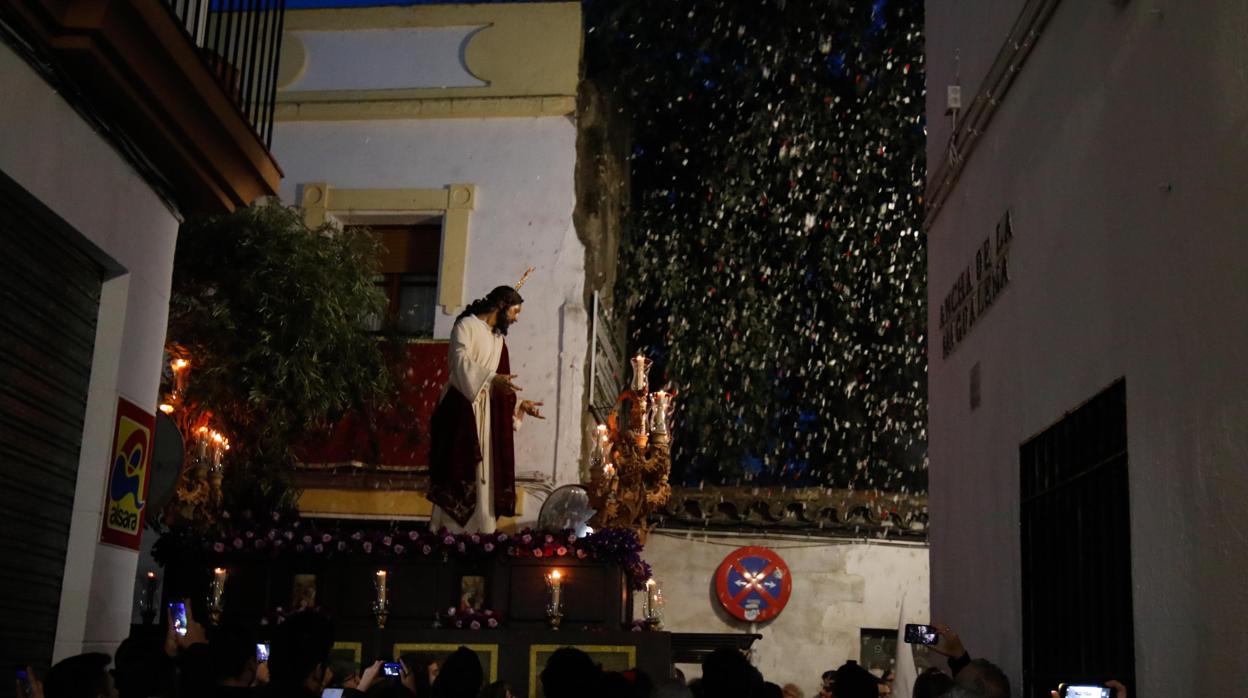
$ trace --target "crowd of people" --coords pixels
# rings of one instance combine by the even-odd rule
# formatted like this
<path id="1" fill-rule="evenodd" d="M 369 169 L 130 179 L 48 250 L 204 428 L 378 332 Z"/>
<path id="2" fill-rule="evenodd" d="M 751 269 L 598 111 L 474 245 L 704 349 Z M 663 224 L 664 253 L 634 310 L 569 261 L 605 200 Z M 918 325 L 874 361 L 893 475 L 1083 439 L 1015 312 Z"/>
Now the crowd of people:
<path id="1" fill-rule="evenodd" d="M 396 676 L 384 672 L 385 663 L 379 660 L 366 667 L 335 665 L 330 659 L 335 627 L 325 616 L 309 611 L 295 614 L 273 629 L 266 662 L 257 652 L 256 633 L 228 627 L 214 629 L 211 634 L 190 616 L 182 634 L 170 622 L 162 647 L 147 647 L 133 637 L 122 643 L 113 658 L 99 652 L 72 656 L 54 665 L 42 681 L 30 669 L 18 679 L 17 698 L 516 698 L 512 688 L 504 680 L 487 684 L 480 657 L 468 647 L 460 647 L 439 663 L 413 655 L 398 656 Z M 702 660 L 702 676 L 687 683 L 678 668 L 668 677 L 651 677 L 641 670 L 605 671 L 587 653 L 570 646 L 553 651 L 540 674 L 541 695 L 552 698 L 806 698 L 800 686 L 769 683 L 744 653 L 731 649 L 718 649 Z M 949 626 L 939 626 L 939 641 L 931 648 L 947 658 L 948 671 L 930 667 L 916 677 L 912 698 L 1012 698 L 1010 683 L 1003 670 L 984 658 L 971 658 L 957 633 Z M 877 698 L 894 693 L 892 672 L 877 676 L 852 660 L 824 673 L 816 694 L 818 698 Z M 1116 698 L 1128 698 L 1125 686 L 1109 681 Z"/>

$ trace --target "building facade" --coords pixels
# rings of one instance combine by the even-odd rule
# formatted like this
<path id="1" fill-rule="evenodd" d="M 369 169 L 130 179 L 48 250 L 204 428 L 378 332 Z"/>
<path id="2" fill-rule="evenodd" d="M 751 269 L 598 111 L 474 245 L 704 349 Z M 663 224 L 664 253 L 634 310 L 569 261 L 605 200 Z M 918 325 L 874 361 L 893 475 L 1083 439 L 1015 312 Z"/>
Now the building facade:
<path id="1" fill-rule="evenodd" d="M 1041 695 L 1060 681 L 1123 679 L 1141 696 L 1234 694 L 1243 691 L 1233 671 L 1248 648 L 1239 626 L 1248 609 L 1241 572 L 1248 563 L 1241 522 L 1248 479 L 1241 464 L 1248 449 L 1248 364 L 1245 360 L 1248 279 L 1242 268 L 1248 240 L 1238 229 L 1248 150 L 1245 38 L 1248 6 L 1226 0 L 1076 3 L 1055 1 L 959 2 L 936 0 L 927 4 L 930 473 L 932 616 L 958 629 L 972 654 L 999 662 L 1015 684 L 1015 695 Z M 946 86 L 961 87 L 961 108 L 949 104 Z"/>

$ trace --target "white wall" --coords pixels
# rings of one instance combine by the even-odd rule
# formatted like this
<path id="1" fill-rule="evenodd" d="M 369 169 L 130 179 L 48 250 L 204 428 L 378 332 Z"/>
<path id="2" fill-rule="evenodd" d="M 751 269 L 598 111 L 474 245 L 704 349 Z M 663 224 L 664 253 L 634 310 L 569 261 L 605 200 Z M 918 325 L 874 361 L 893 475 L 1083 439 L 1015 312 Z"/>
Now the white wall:
<path id="1" fill-rule="evenodd" d="M 152 414 L 156 407 L 178 221 L 112 147 L 99 137 L 22 59 L 0 43 L 0 119 L 0 168 L 43 202 L 127 271 L 103 285 L 55 649 L 55 659 L 95 649 L 109 651 L 128 635 L 137 552 L 98 544 L 117 396 L 121 394 Z"/>
<path id="2" fill-rule="evenodd" d="M 526 302 L 519 323 L 510 330 L 508 341 L 511 363 L 525 398 L 545 402 L 546 421 L 527 420 L 516 438 L 516 468 L 519 473 L 535 470 L 556 476 L 560 483 L 576 481 L 580 454 L 584 364 L 587 350 L 587 314 L 583 306 L 584 250 L 572 224 L 576 129 L 568 117 L 443 120 L 389 120 L 341 122 L 280 122 L 275 127 L 273 150 L 285 173 L 281 194 L 284 201 L 295 203 L 299 184 L 320 181 L 342 188 L 440 188 L 453 183 L 473 183 L 478 191 L 470 222 L 465 301 L 483 296 L 495 286 L 515 283 L 529 265 L 537 268 L 522 290 Z M 455 315 L 438 312 L 434 336 L 448 338 Z"/>
<path id="3" fill-rule="evenodd" d="M 1248 272 L 1243 210 L 1248 170 L 1248 56 L 1244 41 L 1248 6 L 1239 0 L 1152 0 L 1127 3 L 1062 3 L 929 236 L 929 324 L 937 335 L 939 305 L 960 268 L 1008 207 L 1015 214 L 1010 286 L 953 355 L 943 361 L 938 339 L 930 343 L 930 488 L 933 615 L 959 627 L 972 652 L 999 661 L 1017 684 L 1020 680 L 1021 642 L 1018 446 L 1119 377 L 1126 376 L 1137 677 L 1141 696 L 1238 695 L 1244 691 L 1237 671 L 1248 651 L 1242 620 L 1248 616 L 1248 528 L 1242 517 L 1248 487 Z M 951 48 L 960 36 L 980 42 L 972 23 L 941 20 L 995 7 L 991 0 L 929 1 L 929 46 Z M 967 397 L 970 366 L 982 363 L 983 405 L 970 413 Z M 927 64 L 942 65 L 950 55 L 932 55 Z"/>
<path id="4" fill-rule="evenodd" d="M 650 533 L 642 557 L 651 564 L 664 596 L 664 629 L 674 632 L 757 632 L 765 636 L 753 644 L 754 662 L 767 680 L 778 684 L 797 683 L 809 696 L 819 685 L 822 672 L 859 657 L 861 628 L 897 628 L 902 599 L 906 597 L 907 622 L 927 623 L 929 605 L 928 552 L 924 546 L 864 543 L 821 539 L 734 537 L 711 537 L 674 531 Z M 792 594 L 784 611 L 770 622 L 752 626 L 726 614 L 715 597 L 713 582 L 716 570 L 727 555 L 742 546 L 764 546 L 776 551 L 789 567 L 792 577 Z M 688 680 L 700 675 L 700 667 L 680 665 Z M 641 615 L 640 593 L 635 600 L 635 613 Z"/>

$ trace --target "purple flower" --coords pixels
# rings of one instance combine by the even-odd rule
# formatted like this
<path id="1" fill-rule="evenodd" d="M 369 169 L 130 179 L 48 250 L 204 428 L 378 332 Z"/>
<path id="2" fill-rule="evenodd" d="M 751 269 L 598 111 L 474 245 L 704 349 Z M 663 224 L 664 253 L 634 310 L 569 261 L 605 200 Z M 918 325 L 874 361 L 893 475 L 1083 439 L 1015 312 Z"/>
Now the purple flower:
<path id="1" fill-rule="evenodd" d="M 372 543 L 368 541 L 365 541 L 362 546 L 365 553 L 371 553 L 373 548 Z"/>
<path id="2" fill-rule="evenodd" d="M 471 541 L 475 544 L 481 543 L 480 542 L 480 536 L 477 534 L 472 534 L 471 537 Z"/>
<path id="3" fill-rule="evenodd" d="M 526 533 L 521 536 L 522 543 L 528 544 L 532 542 L 532 535 Z"/>
<path id="4" fill-rule="evenodd" d="M 354 532 L 351 537 L 353 540 L 360 541 L 363 536 L 362 532 L 358 531 Z"/>
<path id="5" fill-rule="evenodd" d="M 499 532 L 496 537 L 498 542 L 501 543 L 508 539 L 508 535 L 503 532 Z"/>
<path id="6" fill-rule="evenodd" d="M 462 629 L 463 627 L 463 621 L 461 620 L 456 620 L 455 623 L 455 627 L 458 628 Z"/>
<path id="7" fill-rule="evenodd" d="M 327 543 L 331 541 L 332 539 L 332 535 L 328 533 L 322 534 L 321 539 L 322 543 Z"/>
<path id="8" fill-rule="evenodd" d="M 294 534 L 292 531 L 288 530 L 283 533 L 286 540 L 291 540 L 294 538 Z"/>
<path id="9" fill-rule="evenodd" d="M 408 532 L 408 536 L 409 540 L 414 541 L 418 540 L 419 536 L 419 532 L 414 529 Z"/>
<path id="10" fill-rule="evenodd" d="M 404 552 L 405 548 L 402 544 L 394 545 L 394 550 L 395 554 L 399 554 L 400 555 Z"/>
<path id="11" fill-rule="evenodd" d="M 250 530 L 249 530 L 244 533 L 245 538 L 250 539 L 254 538 L 255 536 L 254 532 Z"/>
<path id="12" fill-rule="evenodd" d="M 487 621 L 488 627 L 493 628 L 497 628 L 498 622 L 495 618 L 491 617 Z"/>
<path id="13" fill-rule="evenodd" d="M 243 546 L 243 540 L 240 538 L 235 538 L 233 541 L 233 546 L 237 549 L 241 549 Z"/>
<path id="14" fill-rule="evenodd" d="M 312 536 L 310 535 L 304 535 L 302 538 L 302 542 L 305 544 L 311 544 L 312 542 Z"/>
<path id="15" fill-rule="evenodd" d="M 274 540 L 277 536 L 277 531 L 274 529 L 269 529 L 266 535 L 269 540 Z"/>
<path id="16" fill-rule="evenodd" d="M 224 543 L 219 542 L 213 543 L 213 548 L 214 552 L 218 553 L 222 553 L 225 549 Z"/>
<path id="17" fill-rule="evenodd" d="M 488 542 L 484 544 L 483 548 L 485 552 L 491 552 L 494 548 L 494 544 Z"/>
<path id="18" fill-rule="evenodd" d="M 318 543 L 314 546 L 314 549 L 317 554 L 322 553 L 324 549 L 322 544 Z"/>
<path id="19" fill-rule="evenodd" d="M 392 537 L 387 535 L 382 538 L 382 544 L 388 547 L 392 545 L 393 541 Z"/>
<path id="20" fill-rule="evenodd" d="M 432 551 L 432 547 L 428 544 L 423 545 L 421 550 L 424 555 L 429 555 Z"/>
<path id="21" fill-rule="evenodd" d="M 481 623 L 476 620 L 472 620 L 469 626 L 471 630 L 479 630 L 481 627 Z"/>
<path id="22" fill-rule="evenodd" d="M 465 552 L 466 550 L 466 544 L 462 542 L 460 542 L 457 547 L 460 552 Z"/>
<path id="23" fill-rule="evenodd" d="M 443 539 L 443 543 L 448 546 L 452 545 L 456 542 L 452 535 L 448 534 Z"/>

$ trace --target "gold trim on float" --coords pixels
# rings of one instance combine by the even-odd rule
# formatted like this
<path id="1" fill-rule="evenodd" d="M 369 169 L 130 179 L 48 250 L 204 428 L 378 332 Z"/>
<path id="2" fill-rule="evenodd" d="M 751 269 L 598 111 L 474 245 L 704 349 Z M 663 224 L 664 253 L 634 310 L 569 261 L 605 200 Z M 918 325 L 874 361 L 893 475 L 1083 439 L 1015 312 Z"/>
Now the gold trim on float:
<path id="1" fill-rule="evenodd" d="M 410 652 L 424 652 L 428 651 L 452 653 L 460 647 L 465 647 L 475 652 L 488 652 L 490 657 L 489 668 L 489 684 L 498 680 L 498 656 L 501 648 L 496 644 L 476 643 L 472 644 L 450 643 L 396 643 L 393 647 L 393 660 L 398 661 L 402 654 Z"/>
<path id="2" fill-rule="evenodd" d="M 332 488 L 305 488 L 300 492 L 297 507 L 302 516 L 346 516 L 369 517 L 393 516 L 400 517 L 427 517 L 432 515 L 432 504 L 427 498 L 424 492 L 415 490 L 355 490 Z M 516 497 L 515 517 L 499 517 L 497 526 L 501 528 L 523 514 L 523 497 Z"/>
<path id="3" fill-rule="evenodd" d="M 584 645 L 576 643 L 566 643 L 564 644 L 536 644 L 530 646 L 529 659 L 529 690 L 528 695 L 535 698 L 539 695 L 537 691 L 539 674 L 537 666 L 537 657 L 540 652 L 553 652 L 564 647 L 572 647 L 587 653 L 597 653 L 626 654 L 628 658 L 628 668 L 636 667 L 636 646 L 630 645 Z"/>

